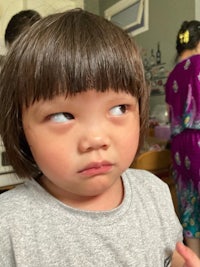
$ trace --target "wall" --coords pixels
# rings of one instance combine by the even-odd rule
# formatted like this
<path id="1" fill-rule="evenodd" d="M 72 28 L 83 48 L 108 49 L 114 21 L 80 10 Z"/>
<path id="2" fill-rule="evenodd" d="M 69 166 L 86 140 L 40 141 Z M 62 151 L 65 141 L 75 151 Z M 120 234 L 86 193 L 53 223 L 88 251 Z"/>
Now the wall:
<path id="1" fill-rule="evenodd" d="M 90 12 L 95 13 L 93 14 L 98 14 L 100 13 L 99 6 L 99 0 L 84 0 L 84 8 Z"/>
<path id="2" fill-rule="evenodd" d="M 147 50 L 150 55 L 151 48 L 156 49 L 157 42 L 159 41 L 161 46 L 162 56 L 162 61 L 167 63 L 167 67 L 172 68 L 176 51 L 175 50 L 175 41 L 177 32 L 181 24 L 185 20 L 191 20 L 195 18 L 195 1 L 193 0 L 149 0 L 149 30 L 135 37 L 136 42 L 141 46 Z"/>
<path id="3" fill-rule="evenodd" d="M 139 46 L 147 50 L 148 56 L 150 55 L 150 52 L 153 47 L 155 53 L 158 40 L 160 42 L 162 58 L 162 62 L 166 62 L 165 68 L 169 71 L 173 68 L 176 51 L 175 49 L 177 32 L 180 27 L 181 23 L 185 20 L 190 20 L 195 19 L 195 0 L 149 0 L 149 30 L 145 32 L 134 37 L 135 40 Z M 159 95 L 150 97 L 150 107 L 151 113 L 155 106 L 159 104 L 165 105 L 165 95 Z"/>
<path id="4" fill-rule="evenodd" d="M 104 10 L 105 10 L 116 3 L 117 2 L 120 0 L 99 0 L 99 14 L 102 16 L 104 16 Z"/>

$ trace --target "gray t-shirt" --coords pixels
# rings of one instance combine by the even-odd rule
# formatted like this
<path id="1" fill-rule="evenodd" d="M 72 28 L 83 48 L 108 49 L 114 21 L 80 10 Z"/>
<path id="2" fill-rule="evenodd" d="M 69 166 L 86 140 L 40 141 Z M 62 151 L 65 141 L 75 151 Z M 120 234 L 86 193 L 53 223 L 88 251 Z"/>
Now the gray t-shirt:
<path id="1" fill-rule="evenodd" d="M 182 240 L 182 229 L 174 211 L 170 193 L 167 185 L 149 172 L 138 170 L 128 169 L 122 176 L 124 187 L 124 199 L 120 206 L 110 211 L 85 211 L 72 208 L 64 204 L 56 199 L 47 192 L 34 180 L 29 180 L 22 185 L 18 186 L 14 189 L 0 195 L 0 266 L 5 267 L 17 266 L 20 267 L 64 267 L 68 266 L 85 267 L 115 267 L 119 266 L 152 267 L 164 267 L 169 266 L 170 258 L 178 240 Z"/>

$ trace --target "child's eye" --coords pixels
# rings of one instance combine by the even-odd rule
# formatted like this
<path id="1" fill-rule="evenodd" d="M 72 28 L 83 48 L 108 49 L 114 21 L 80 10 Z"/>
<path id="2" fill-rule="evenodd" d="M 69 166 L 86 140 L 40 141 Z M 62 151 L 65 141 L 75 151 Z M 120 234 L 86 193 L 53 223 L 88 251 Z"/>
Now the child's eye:
<path id="1" fill-rule="evenodd" d="M 127 105 L 123 104 L 124 105 L 119 105 L 114 107 L 110 109 L 111 114 L 117 116 L 121 115 L 125 113 L 126 113 L 127 109 Z"/>
<path id="2" fill-rule="evenodd" d="M 51 115 L 50 116 L 50 120 L 51 120 L 58 123 L 63 123 L 68 121 L 74 119 L 74 116 L 72 114 L 68 113 L 56 113 Z"/>

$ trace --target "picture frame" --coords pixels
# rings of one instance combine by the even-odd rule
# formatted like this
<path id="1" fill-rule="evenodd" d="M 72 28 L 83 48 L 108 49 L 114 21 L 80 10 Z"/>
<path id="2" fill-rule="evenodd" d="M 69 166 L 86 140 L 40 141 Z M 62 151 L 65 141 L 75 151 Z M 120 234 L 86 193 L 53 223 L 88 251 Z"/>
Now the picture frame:
<path id="1" fill-rule="evenodd" d="M 133 36 L 137 35 L 149 29 L 149 0 L 122 0 L 117 2 L 104 11 L 104 14 L 105 18 L 111 21 L 115 24 L 122 28 L 129 34 Z"/>

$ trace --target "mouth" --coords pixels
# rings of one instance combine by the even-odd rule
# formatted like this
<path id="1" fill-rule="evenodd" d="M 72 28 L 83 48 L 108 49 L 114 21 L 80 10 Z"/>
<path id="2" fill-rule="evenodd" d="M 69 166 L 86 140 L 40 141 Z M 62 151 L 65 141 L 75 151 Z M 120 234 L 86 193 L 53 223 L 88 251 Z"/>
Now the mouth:
<path id="1" fill-rule="evenodd" d="M 79 171 L 78 172 L 78 173 L 83 174 L 87 176 L 92 176 L 96 175 L 103 174 L 107 173 L 112 169 L 113 165 L 112 163 L 105 161 L 104 162 L 100 162 L 96 163 L 98 162 L 91 163 L 89 164 Z"/>

